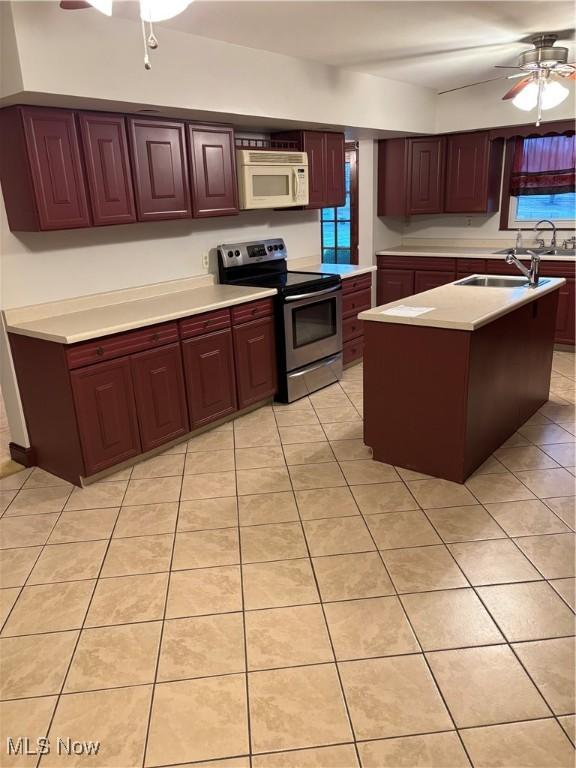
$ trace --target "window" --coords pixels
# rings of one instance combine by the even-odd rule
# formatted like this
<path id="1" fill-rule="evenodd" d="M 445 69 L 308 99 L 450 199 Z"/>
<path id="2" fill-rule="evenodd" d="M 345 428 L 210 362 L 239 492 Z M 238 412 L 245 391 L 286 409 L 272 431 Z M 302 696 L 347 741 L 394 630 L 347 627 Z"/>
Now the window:
<path id="1" fill-rule="evenodd" d="M 576 139 L 574 135 L 557 134 L 553 135 L 517 137 L 508 142 L 503 191 L 501 229 L 531 229 L 535 223 L 543 219 L 551 220 L 558 228 L 573 229 L 576 218 Z"/>
<path id="2" fill-rule="evenodd" d="M 346 148 L 345 177 L 346 200 L 343 206 L 335 208 L 323 208 L 321 215 L 321 237 L 322 261 L 326 263 L 344 264 L 357 263 L 357 149 L 354 145 Z"/>

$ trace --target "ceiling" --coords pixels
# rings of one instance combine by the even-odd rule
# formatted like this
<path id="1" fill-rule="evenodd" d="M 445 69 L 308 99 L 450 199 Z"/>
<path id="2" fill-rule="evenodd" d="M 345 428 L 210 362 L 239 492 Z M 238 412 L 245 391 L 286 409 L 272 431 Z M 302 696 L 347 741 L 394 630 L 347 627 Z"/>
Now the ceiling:
<path id="1" fill-rule="evenodd" d="M 494 70 L 495 65 L 515 64 L 518 53 L 531 46 L 518 41 L 533 33 L 567 29 L 574 23 L 574 7 L 572 2 L 564 0 L 504 0 L 496 1 L 456 0 L 334 1 L 280 0 L 195 0 L 184 13 L 162 24 L 181 31 L 245 46 L 279 53 L 425 86 L 441 91 L 508 74 L 505 70 Z M 116 3 L 122 16 L 137 16 L 136 3 Z M 575 50 L 574 43 L 564 43 Z"/>

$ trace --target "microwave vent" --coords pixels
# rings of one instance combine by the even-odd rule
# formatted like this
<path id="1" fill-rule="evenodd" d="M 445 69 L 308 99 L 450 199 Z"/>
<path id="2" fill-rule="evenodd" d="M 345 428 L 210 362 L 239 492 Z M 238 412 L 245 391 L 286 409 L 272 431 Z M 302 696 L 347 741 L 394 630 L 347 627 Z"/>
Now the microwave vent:
<path id="1" fill-rule="evenodd" d="M 285 152 L 277 151 L 269 152 L 268 151 L 249 151 L 247 161 L 249 164 L 286 165 L 300 165 L 307 164 L 307 158 L 304 153 L 296 152 Z"/>

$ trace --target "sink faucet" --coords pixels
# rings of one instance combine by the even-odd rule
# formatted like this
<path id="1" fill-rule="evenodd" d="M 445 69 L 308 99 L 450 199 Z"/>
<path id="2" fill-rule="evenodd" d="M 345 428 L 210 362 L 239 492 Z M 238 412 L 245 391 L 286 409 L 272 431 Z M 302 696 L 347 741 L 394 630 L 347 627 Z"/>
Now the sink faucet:
<path id="1" fill-rule="evenodd" d="M 511 249 L 506 256 L 506 263 L 515 265 L 519 270 L 528 279 L 529 287 L 537 287 L 539 282 L 540 255 L 530 250 L 527 251 L 531 258 L 530 268 L 528 268 L 517 258 L 515 249 Z"/>
<path id="2" fill-rule="evenodd" d="M 552 229 L 552 233 L 550 245 L 551 248 L 556 248 L 557 244 L 557 234 L 556 225 L 552 221 L 548 220 L 541 220 L 534 225 L 534 232 L 537 233 L 540 231 L 540 225 L 545 224 L 549 224 Z M 541 247 L 545 247 L 544 239 L 539 239 L 535 240 Z"/>

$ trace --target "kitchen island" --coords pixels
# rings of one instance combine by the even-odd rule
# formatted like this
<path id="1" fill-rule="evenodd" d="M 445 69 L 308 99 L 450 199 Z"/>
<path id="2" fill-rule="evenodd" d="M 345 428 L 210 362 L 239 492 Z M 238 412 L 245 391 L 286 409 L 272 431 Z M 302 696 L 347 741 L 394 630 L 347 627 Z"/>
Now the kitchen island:
<path id="1" fill-rule="evenodd" d="M 358 316 L 364 323 L 364 442 L 372 448 L 375 460 L 461 483 L 498 447 L 548 399 L 558 293 L 565 280 L 561 278 L 543 278 L 537 287 L 522 287 L 521 277 L 505 288 L 466 284 L 461 280 L 362 312 Z"/>

